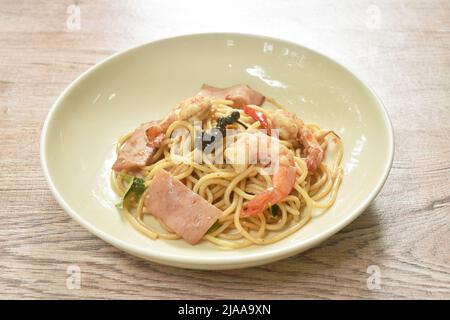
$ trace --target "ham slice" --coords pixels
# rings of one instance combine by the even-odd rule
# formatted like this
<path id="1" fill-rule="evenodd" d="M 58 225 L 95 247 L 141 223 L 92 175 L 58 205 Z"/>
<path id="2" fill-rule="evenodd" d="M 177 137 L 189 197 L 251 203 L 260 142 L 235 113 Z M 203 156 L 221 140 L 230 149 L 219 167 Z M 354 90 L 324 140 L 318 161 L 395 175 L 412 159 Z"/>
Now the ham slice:
<path id="1" fill-rule="evenodd" d="M 157 122 L 149 122 L 143 124 L 138 127 L 124 144 L 120 150 L 117 159 L 112 168 L 114 170 L 118 172 L 126 170 L 135 170 L 150 164 L 151 159 L 158 148 L 148 145 L 148 141 L 146 135 L 146 130 L 153 125 L 157 124 Z"/>
<path id="2" fill-rule="evenodd" d="M 168 172 L 164 170 L 159 170 L 155 175 L 149 186 L 145 196 L 144 203 L 148 211 L 154 216 L 162 221 L 178 235 L 191 244 L 197 244 L 208 230 L 220 216 L 221 211 L 177 180 L 172 178 Z"/>
<path id="3" fill-rule="evenodd" d="M 234 101 L 234 107 L 242 109 L 243 105 L 248 105 L 248 104 L 261 106 L 264 101 L 265 97 L 260 93 L 253 89 L 247 85 L 240 84 L 225 88 L 218 88 L 204 84 L 203 85 L 198 95 L 214 99 L 228 99 Z"/>

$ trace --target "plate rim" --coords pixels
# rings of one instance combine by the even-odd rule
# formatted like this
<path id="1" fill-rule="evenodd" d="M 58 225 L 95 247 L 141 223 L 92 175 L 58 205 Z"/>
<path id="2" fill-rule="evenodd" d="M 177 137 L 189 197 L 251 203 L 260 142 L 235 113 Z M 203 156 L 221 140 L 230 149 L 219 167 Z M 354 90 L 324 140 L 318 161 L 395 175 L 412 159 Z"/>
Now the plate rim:
<path id="1" fill-rule="evenodd" d="M 131 254 L 159 263 L 179 267 L 194 269 L 231 269 L 255 266 L 275 261 L 300 253 L 313 247 L 329 238 L 347 226 L 365 211 L 382 189 L 387 179 L 393 163 L 395 148 L 394 129 L 384 102 L 364 80 L 349 68 L 345 66 L 338 60 L 316 50 L 290 40 L 268 36 L 260 34 L 229 32 L 205 32 L 203 33 L 189 33 L 160 38 L 133 46 L 120 51 L 100 60 L 79 75 L 62 91 L 49 110 L 41 130 L 40 139 L 40 160 L 43 173 L 53 195 L 61 207 L 79 224 L 93 234 L 117 248 Z M 57 110 L 68 93 L 72 90 L 84 79 L 108 62 L 120 56 L 139 49 L 148 45 L 166 41 L 172 41 L 180 38 L 213 36 L 214 35 L 236 37 L 249 37 L 286 43 L 292 46 L 296 46 L 320 56 L 334 63 L 347 72 L 363 85 L 373 97 L 377 104 L 387 131 L 387 141 L 388 159 L 384 162 L 383 172 L 376 184 L 364 201 L 354 209 L 346 217 L 335 224 L 300 243 L 290 243 L 285 246 L 274 251 L 250 253 L 242 257 L 228 257 L 220 258 L 203 256 L 177 255 L 161 251 L 157 252 L 138 247 L 99 229 L 81 216 L 67 204 L 55 185 L 51 177 L 47 163 L 47 152 L 48 128 Z"/>

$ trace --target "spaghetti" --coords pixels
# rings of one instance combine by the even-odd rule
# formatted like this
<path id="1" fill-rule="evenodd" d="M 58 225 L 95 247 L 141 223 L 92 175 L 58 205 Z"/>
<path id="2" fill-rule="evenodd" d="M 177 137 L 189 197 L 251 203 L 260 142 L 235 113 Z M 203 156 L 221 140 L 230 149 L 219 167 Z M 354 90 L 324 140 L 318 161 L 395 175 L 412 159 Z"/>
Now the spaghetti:
<path id="1" fill-rule="evenodd" d="M 218 220 L 202 238 L 223 249 L 234 249 L 257 245 L 266 245 L 282 240 L 302 228 L 313 216 L 313 208 L 328 209 L 334 204 L 343 175 L 341 164 L 343 153 L 342 140 L 332 131 L 324 130 L 315 124 L 305 125 L 313 135 L 323 150 L 327 150 L 331 141 L 335 144 L 333 166 L 329 166 L 322 160 L 315 171 L 309 170 L 304 156 L 306 151 L 302 144 L 292 140 L 279 137 L 279 142 L 293 158 L 295 167 L 295 182 L 291 192 L 279 202 L 271 204 L 260 213 L 252 216 L 242 216 L 243 209 L 256 195 L 273 186 L 273 176 L 262 173 L 263 165 L 257 164 L 248 164 L 238 169 L 230 163 L 215 163 L 205 156 L 201 164 L 194 160 L 195 149 L 194 142 L 199 133 L 190 121 L 182 120 L 175 120 L 168 127 L 158 149 L 152 159 L 152 163 L 133 173 L 143 179 L 147 188 L 157 171 L 165 169 L 175 179 L 181 181 L 188 188 L 222 211 Z M 135 229 L 153 239 L 179 239 L 180 237 L 161 221 L 158 221 L 161 228 L 153 227 L 154 223 L 148 223 L 148 218 L 156 220 L 147 209 L 144 200 L 146 190 L 141 197 L 124 202 L 122 212 Z M 235 123 L 229 126 L 241 134 L 253 132 L 261 128 L 261 121 L 257 121 L 241 109 L 232 108 L 233 101 L 220 99 L 211 100 L 211 107 L 208 115 L 201 123 L 202 131 L 207 131 L 216 127 L 218 118 L 228 116 L 237 110 L 240 114 L 239 120 L 242 125 Z M 123 197 L 129 187 L 130 183 L 126 173 L 112 171 L 112 186 L 117 195 Z M 271 109 L 251 106 L 263 115 L 269 124 L 273 122 L 271 110 L 287 110 L 273 99 L 265 98 L 271 105 Z M 188 145 L 188 153 L 181 164 L 173 159 L 173 150 Z M 118 139 L 117 153 L 130 137 L 132 132 Z M 189 132 L 188 137 L 173 137 L 173 133 L 180 128 Z"/>

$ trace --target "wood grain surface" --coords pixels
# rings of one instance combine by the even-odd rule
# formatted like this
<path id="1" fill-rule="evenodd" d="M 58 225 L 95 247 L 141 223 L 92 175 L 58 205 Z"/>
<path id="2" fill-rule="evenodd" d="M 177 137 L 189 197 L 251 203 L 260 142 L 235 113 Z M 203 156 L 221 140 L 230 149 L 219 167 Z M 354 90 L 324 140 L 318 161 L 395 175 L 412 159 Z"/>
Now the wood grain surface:
<path id="1" fill-rule="evenodd" d="M 44 1 L 0 0 L 0 298 L 195 298 L 261 298 L 265 299 L 338 298 L 429 298 L 450 299 L 450 4 L 449 0 L 411 1 L 251 1 Z M 54 200 L 42 174 L 39 159 L 39 136 L 46 114 L 56 98 L 69 83 L 89 67 L 111 54 L 138 44 L 169 36 L 206 31 L 224 31 L 262 34 L 291 40 L 320 51 L 338 60 L 363 78 L 385 102 L 395 130 L 396 151 L 393 169 L 383 190 L 367 210 L 352 224 L 316 248 L 288 259 L 256 268 L 226 271 L 192 271 L 163 266 L 136 258 L 121 252 L 88 232 L 71 219 Z M 72 290 L 66 286 L 67 268 L 75 264 L 81 268 L 81 288 Z M 379 274 L 380 287 L 367 286 L 367 281 Z M 78 9 L 80 14 L 80 26 L 73 18 Z"/>

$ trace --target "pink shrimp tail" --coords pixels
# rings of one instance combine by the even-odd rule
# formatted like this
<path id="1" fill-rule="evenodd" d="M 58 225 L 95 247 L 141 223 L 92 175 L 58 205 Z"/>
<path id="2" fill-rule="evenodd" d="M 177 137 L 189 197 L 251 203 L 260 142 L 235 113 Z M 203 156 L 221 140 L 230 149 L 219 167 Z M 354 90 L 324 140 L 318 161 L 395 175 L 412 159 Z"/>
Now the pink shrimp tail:
<path id="1" fill-rule="evenodd" d="M 288 166 L 286 167 L 280 167 L 278 171 L 274 176 L 274 187 L 266 189 L 261 193 L 257 195 L 243 207 L 242 216 L 253 216 L 257 215 L 262 212 L 269 206 L 277 203 L 289 195 L 293 188 L 295 184 L 296 174 L 296 170 L 294 166 Z"/>
<path id="2" fill-rule="evenodd" d="M 310 148 L 306 161 L 307 167 L 310 172 L 314 172 L 318 167 L 322 161 L 323 157 L 323 152 L 321 148 L 320 147 L 318 148 Z"/>
<path id="3" fill-rule="evenodd" d="M 274 196 L 273 195 L 274 192 L 277 192 L 272 188 L 270 188 L 257 195 L 250 201 L 244 205 L 243 210 L 241 214 L 241 216 L 246 217 L 251 216 L 255 216 L 264 211 L 269 205 Z"/>

